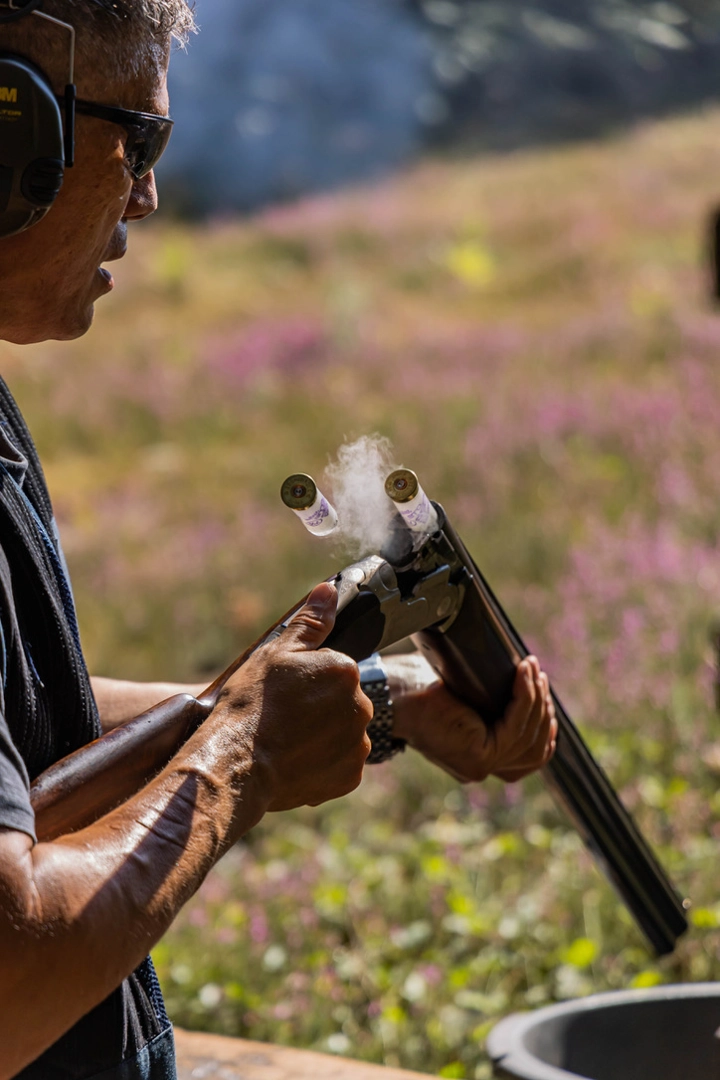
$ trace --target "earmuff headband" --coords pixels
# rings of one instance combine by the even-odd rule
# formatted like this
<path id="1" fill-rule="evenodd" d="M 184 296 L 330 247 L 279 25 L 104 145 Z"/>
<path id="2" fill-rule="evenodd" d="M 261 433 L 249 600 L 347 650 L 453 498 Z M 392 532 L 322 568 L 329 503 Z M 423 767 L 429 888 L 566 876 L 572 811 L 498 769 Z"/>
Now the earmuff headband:
<path id="1" fill-rule="evenodd" d="M 39 8 L 43 0 L 19 0 L 19 3 L 12 0 L 5 0 L 5 2 L 0 2 L 0 23 L 8 23 L 21 18 L 31 13 Z"/>

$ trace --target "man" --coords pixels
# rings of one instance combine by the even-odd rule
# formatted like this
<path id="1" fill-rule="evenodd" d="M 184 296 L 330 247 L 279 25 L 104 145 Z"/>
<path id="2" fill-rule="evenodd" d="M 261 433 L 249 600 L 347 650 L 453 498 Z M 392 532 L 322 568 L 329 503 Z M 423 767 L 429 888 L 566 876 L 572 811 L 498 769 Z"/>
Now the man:
<path id="1" fill-rule="evenodd" d="M 50 842 L 36 843 L 27 783 L 61 757 L 176 691 L 199 688 L 92 680 L 93 696 L 77 638 L 74 613 L 48 499 L 32 442 L 7 388 L 0 383 L 0 657 L 3 676 L 0 718 L 0 1079 L 175 1077 L 172 1036 L 148 953 L 221 855 L 269 811 L 317 804 L 350 791 L 359 783 L 370 744 L 365 729 L 373 714 L 353 661 L 321 646 L 334 622 L 335 594 L 332 585 L 320 584 L 282 638 L 258 653 L 230 680 L 215 710 L 155 779 L 94 825 Z M 104 264 L 123 256 L 128 225 L 150 215 L 158 205 L 154 179 L 138 160 L 130 116 L 122 124 L 96 115 L 77 116 L 76 159 L 49 214 L 27 230 L 0 240 L 0 338 L 20 344 L 77 337 L 89 330 L 95 302 L 114 287 Z M 548 762 L 557 731 L 546 678 L 533 657 L 519 665 L 512 704 L 495 733 L 445 691 L 419 658 L 393 659 L 389 677 L 395 705 L 394 734 L 463 781 L 484 779 L 490 772 L 512 782 Z M 171 38 L 189 31 L 192 17 L 184 0 L 44 0 L 43 12 L 72 23 L 77 33 L 76 76 L 78 97 L 97 105 L 167 116 L 166 72 Z M 60 94 L 67 80 L 67 39 L 57 27 L 31 15 L 0 27 L 0 53 L 12 53 L 36 65 Z"/>

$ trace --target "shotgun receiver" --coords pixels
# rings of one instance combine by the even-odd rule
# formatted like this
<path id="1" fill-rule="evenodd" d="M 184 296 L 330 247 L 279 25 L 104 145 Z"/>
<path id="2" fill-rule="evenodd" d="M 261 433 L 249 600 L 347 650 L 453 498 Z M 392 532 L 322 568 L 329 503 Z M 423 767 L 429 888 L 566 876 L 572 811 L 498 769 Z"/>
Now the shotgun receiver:
<path id="1" fill-rule="evenodd" d="M 410 636 L 453 693 L 475 708 L 488 725 L 500 721 L 510 700 L 516 665 L 529 652 L 439 505 L 432 503 L 435 513 L 433 532 L 414 545 L 402 520 L 383 552 L 353 563 L 331 579 L 339 590 L 336 623 L 325 644 L 358 660 Z M 158 771 L 212 710 L 226 680 L 253 651 L 280 635 L 301 605 L 297 605 L 242 656 L 198 698 L 180 694 L 53 765 L 30 788 L 39 839 L 48 839 L 87 825 L 132 795 Z M 542 774 L 598 863 L 658 955 L 670 953 L 687 926 L 684 907 L 664 871 L 553 691 L 553 698 L 559 726 L 556 752 Z"/>

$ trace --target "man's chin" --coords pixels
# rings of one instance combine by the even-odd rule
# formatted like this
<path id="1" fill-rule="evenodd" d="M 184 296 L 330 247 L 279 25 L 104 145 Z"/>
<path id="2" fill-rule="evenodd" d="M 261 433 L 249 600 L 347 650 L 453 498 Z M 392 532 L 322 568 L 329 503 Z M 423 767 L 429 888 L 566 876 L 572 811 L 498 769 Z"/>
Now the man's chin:
<path id="1" fill-rule="evenodd" d="M 76 295 L 72 298 L 59 310 L 48 317 L 45 326 L 40 328 L 34 341 L 50 340 L 67 341 L 74 340 L 84 335 L 90 328 L 94 319 L 95 305 L 98 300 L 108 295 L 114 289 L 114 281 L 111 273 L 103 267 L 97 267 L 83 297 Z"/>
<path id="2" fill-rule="evenodd" d="M 61 318 L 50 320 L 46 319 L 43 323 L 37 322 L 30 328 L 0 327 L 0 340 L 19 345 L 31 345 L 51 340 L 60 341 L 70 341 L 82 337 L 89 329 L 92 324 L 94 316 L 94 303 L 90 303 L 84 310 L 75 313 L 73 317 L 69 319 L 65 313 Z"/>
<path id="3" fill-rule="evenodd" d="M 94 319 L 96 298 L 76 312 L 76 318 L 74 324 L 67 327 L 67 335 L 61 340 L 73 340 L 85 334 L 91 327 Z"/>
<path id="4" fill-rule="evenodd" d="M 53 340 L 64 341 L 75 340 L 83 336 L 91 327 L 94 317 L 94 303 L 92 303 L 79 317 L 72 325 L 69 325 L 56 334 L 47 336 Z"/>

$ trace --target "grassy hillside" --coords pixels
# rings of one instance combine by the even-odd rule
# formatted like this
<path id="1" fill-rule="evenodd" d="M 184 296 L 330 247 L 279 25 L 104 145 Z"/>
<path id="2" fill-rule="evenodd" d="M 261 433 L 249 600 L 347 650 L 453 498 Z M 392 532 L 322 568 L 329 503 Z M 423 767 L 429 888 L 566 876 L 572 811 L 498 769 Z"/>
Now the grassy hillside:
<path id="1" fill-rule="evenodd" d="M 77 592 L 85 646 L 93 671 L 116 676 L 193 678 L 215 671 L 341 557 L 306 534 L 278 500 L 279 483 L 291 470 L 318 473 L 344 438 L 375 431 L 388 435 L 431 495 L 442 500 L 507 607 L 551 671 L 559 691 L 693 906 L 693 928 L 674 956 L 657 964 L 536 777 L 513 789 L 493 782 L 465 789 L 410 755 L 375 770 L 353 796 L 317 810 L 270 816 L 218 868 L 155 952 L 172 1015 L 181 1024 L 331 1051 L 457 1077 L 489 1077 L 481 1043 L 492 1022 L 509 1011 L 606 988 L 719 977 L 720 909 L 717 888 L 720 750 L 707 631 L 720 609 L 720 316 L 711 308 L 702 263 L 707 213 L 720 197 L 720 114 L 648 126 L 619 141 L 459 164 L 430 163 L 380 186 L 200 229 L 160 223 L 133 230 L 130 255 L 116 270 L 117 291 L 99 306 L 94 330 L 78 343 L 0 349 L 1 369 L 28 414 L 43 455 Z"/>

